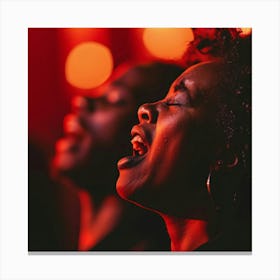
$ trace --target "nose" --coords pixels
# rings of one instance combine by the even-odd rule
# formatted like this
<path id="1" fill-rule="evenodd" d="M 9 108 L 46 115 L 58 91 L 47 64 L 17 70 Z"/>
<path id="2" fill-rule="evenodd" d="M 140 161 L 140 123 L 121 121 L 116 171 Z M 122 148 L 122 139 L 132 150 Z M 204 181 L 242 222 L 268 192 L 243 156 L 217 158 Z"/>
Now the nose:
<path id="1" fill-rule="evenodd" d="M 82 112 L 87 110 L 88 105 L 87 102 L 86 98 L 82 96 L 75 96 L 72 100 L 72 110 L 76 113 Z"/>
<path id="2" fill-rule="evenodd" d="M 72 109 L 74 113 L 80 113 L 89 112 L 93 110 L 93 98 L 82 96 L 77 96 L 73 98 L 72 103 Z"/>
<path id="3" fill-rule="evenodd" d="M 155 123 L 157 121 L 158 113 L 157 109 L 156 108 L 156 104 L 154 103 L 148 103 L 141 105 L 138 110 L 138 118 L 140 123 L 143 122 L 151 123 Z"/>

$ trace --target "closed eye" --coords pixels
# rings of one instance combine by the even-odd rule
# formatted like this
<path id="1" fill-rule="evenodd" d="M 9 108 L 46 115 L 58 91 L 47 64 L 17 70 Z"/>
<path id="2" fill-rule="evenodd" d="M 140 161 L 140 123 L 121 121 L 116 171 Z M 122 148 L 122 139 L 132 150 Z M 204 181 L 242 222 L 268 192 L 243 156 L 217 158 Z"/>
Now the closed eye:
<path id="1" fill-rule="evenodd" d="M 164 103 L 168 106 L 192 106 L 191 98 L 190 97 L 188 93 L 186 92 L 181 91 L 177 91 L 177 92 L 168 98 L 166 99 Z"/>
<path id="2" fill-rule="evenodd" d="M 167 99 L 164 103 L 168 106 L 181 106 L 182 104 L 177 101 L 171 99 Z"/>
<path id="3" fill-rule="evenodd" d="M 192 98 L 190 94 L 189 90 L 186 86 L 184 82 L 185 81 L 181 81 L 181 82 L 174 86 L 174 94 L 175 94 L 172 99 L 173 99 L 174 102 L 170 102 L 173 104 L 178 104 L 192 106 Z"/>

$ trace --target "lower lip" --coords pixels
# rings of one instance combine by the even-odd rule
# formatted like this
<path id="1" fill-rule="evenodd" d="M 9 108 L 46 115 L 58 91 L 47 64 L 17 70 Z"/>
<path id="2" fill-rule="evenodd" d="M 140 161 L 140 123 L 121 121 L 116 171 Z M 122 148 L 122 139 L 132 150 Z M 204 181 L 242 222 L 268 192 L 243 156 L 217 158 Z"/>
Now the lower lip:
<path id="1" fill-rule="evenodd" d="M 144 160 L 145 156 L 128 156 L 119 160 L 117 164 L 119 170 L 120 169 L 126 169 L 131 168 L 137 165 Z"/>

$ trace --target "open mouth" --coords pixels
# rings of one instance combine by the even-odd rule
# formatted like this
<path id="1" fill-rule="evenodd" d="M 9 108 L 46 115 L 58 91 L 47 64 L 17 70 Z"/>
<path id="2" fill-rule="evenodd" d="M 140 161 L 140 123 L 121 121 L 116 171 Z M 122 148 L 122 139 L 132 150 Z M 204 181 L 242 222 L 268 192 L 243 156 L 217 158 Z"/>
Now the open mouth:
<path id="1" fill-rule="evenodd" d="M 132 156 L 128 156 L 123 158 L 119 160 L 118 164 L 118 168 L 120 169 L 124 169 L 133 167 L 143 161 L 147 154 L 149 149 L 149 144 L 146 137 L 145 133 L 137 126 L 133 127 L 131 134 L 132 136 L 131 142 L 132 146 Z"/>
<path id="2" fill-rule="evenodd" d="M 139 134 L 135 134 L 131 141 L 131 142 L 133 150 L 133 156 L 142 156 L 146 154 L 148 150 L 148 146 L 147 146 L 142 138 Z"/>
<path id="3" fill-rule="evenodd" d="M 75 140 L 80 140 L 83 136 L 85 132 L 84 128 L 82 127 L 78 118 L 78 117 L 72 114 L 71 114 L 67 116 L 64 121 L 64 132 L 66 136 L 74 139 Z"/>
<path id="4" fill-rule="evenodd" d="M 61 153 L 77 153 L 79 150 L 80 145 L 85 137 L 86 133 L 85 129 L 81 126 L 78 119 L 75 115 L 70 114 L 65 117 L 64 122 L 63 128 L 64 132 L 64 136 L 61 139 L 57 141 L 56 146 L 56 152 Z"/>
<path id="5" fill-rule="evenodd" d="M 64 137 L 65 142 L 68 142 L 69 147 L 69 151 L 76 151 L 78 146 L 83 141 L 87 134 L 87 130 L 85 128 L 81 123 L 80 120 L 77 115 L 74 114 L 70 114 L 65 117 L 63 127 L 64 133 Z"/>
<path id="6" fill-rule="evenodd" d="M 56 142 L 56 152 L 59 153 L 74 153 L 78 152 L 79 148 L 78 141 L 75 139 L 69 136 L 66 136 L 60 139 Z"/>

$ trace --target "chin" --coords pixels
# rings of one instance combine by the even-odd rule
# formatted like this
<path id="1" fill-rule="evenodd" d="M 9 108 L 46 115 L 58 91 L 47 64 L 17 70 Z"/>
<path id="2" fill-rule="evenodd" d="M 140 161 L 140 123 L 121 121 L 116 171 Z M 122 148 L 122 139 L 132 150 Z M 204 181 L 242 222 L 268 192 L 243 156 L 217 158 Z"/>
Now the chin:
<path id="1" fill-rule="evenodd" d="M 53 161 L 52 166 L 53 164 L 53 168 L 59 172 L 66 172 L 72 170 L 74 168 L 73 163 L 73 162 L 69 157 L 61 156 L 56 156 Z"/>
<path id="2" fill-rule="evenodd" d="M 78 170 L 77 162 L 78 161 L 71 156 L 67 155 L 56 155 L 53 160 L 52 162 L 52 166 L 51 166 L 53 171 L 56 176 L 62 176 L 69 177 Z"/>
<path id="3" fill-rule="evenodd" d="M 152 194 L 152 191 L 150 187 L 145 182 L 144 178 L 140 178 L 144 180 L 143 181 L 139 180 L 129 181 L 123 172 L 126 172 L 124 171 L 120 171 L 120 175 L 117 181 L 116 186 L 116 190 L 119 196 L 123 199 L 140 207 L 154 212 L 158 212 L 154 206 L 155 206 L 155 198 L 154 200 L 155 195 Z"/>
<path id="4" fill-rule="evenodd" d="M 130 200 L 131 198 L 132 192 L 133 191 L 129 190 L 128 183 L 127 185 L 124 181 L 123 183 L 122 177 L 120 174 L 119 176 L 116 183 L 116 190 L 118 194 L 121 198 L 125 200 Z"/>
<path id="5" fill-rule="evenodd" d="M 137 194 L 136 194 L 130 190 L 128 186 L 124 185 L 121 184 L 120 179 L 118 179 L 116 186 L 116 190 L 119 196 L 123 199 L 142 208 L 150 210 L 152 210 L 144 205 L 146 204 L 141 202 L 143 201 L 137 197 Z"/>

